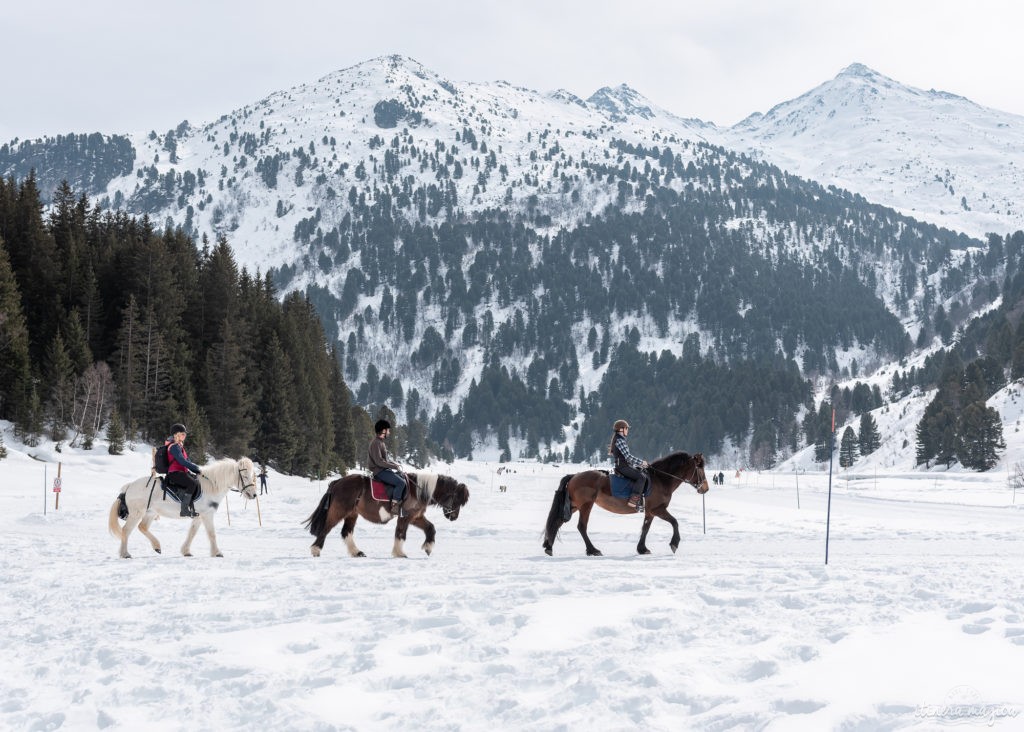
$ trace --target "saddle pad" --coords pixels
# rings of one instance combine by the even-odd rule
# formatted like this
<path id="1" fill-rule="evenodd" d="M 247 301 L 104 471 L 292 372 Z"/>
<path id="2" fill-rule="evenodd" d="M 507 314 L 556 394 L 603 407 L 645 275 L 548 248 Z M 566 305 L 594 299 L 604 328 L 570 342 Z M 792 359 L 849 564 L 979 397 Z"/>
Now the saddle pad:
<path id="1" fill-rule="evenodd" d="M 371 479 L 371 495 L 374 500 L 381 501 L 388 501 L 390 500 L 387 494 L 387 485 L 377 480 Z"/>
<path id="2" fill-rule="evenodd" d="M 632 481 L 616 474 L 612 473 L 609 476 L 611 484 L 611 492 L 614 497 L 625 499 L 629 497 L 632 491 Z"/>

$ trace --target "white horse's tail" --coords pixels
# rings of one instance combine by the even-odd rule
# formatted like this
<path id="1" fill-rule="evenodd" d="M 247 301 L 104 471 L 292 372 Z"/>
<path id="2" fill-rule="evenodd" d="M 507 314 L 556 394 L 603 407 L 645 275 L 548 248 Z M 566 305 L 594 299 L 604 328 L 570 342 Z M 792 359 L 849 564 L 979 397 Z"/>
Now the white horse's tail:
<path id="1" fill-rule="evenodd" d="M 113 503 L 110 510 L 108 518 L 108 527 L 112 535 L 119 538 L 123 538 L 123 528 L 119 520 L 119 511 L 121 500 L 119 496 Z"/>

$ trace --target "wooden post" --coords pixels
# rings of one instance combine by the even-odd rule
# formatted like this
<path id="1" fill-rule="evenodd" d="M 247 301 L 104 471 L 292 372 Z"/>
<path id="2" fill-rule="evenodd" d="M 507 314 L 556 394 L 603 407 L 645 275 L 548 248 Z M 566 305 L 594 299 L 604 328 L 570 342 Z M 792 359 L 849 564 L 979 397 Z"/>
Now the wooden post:
<path id="1" fill-rule="evenodd" d="M 61 474 L 62 462 L 58 462 L 58 473 L 54 483 L 53 490 L 55 494 L 55 511 L 59 510 L 59 501 L 61 490 Z"/>
<path id="2" fill-rule="evenodd" d="M 262 524 L 260 508 L 258 497 L 258 494 L 255 499 L 257 507 L 259 526 L 262 527 Z"/>
<path id="3" fill-rule="evenodd" d="M 228 526 L 231 525 L 229 505 L 228 504 L 228 496 L 226 493 L 224 500 L 227 517 Z"/>

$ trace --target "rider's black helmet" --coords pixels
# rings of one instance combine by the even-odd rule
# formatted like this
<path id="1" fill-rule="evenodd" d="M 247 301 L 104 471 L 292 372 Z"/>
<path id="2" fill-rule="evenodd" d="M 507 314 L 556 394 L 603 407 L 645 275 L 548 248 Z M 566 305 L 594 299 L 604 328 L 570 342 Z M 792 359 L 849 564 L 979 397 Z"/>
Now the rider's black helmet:
<path id="1" fill-rule="evenodd" d="M 380 434 L 383 430 L 392 428 L 389 421 L 381 419 L 375 423 L 374 428 L 376 434 Z"/>
<path id="2" fill-rule="evenodd" d="M 170 432 L 171 436 L 180 432 L 187 432 L 186 427 L 180 423 L 176 423 L 171 426 Z"/>

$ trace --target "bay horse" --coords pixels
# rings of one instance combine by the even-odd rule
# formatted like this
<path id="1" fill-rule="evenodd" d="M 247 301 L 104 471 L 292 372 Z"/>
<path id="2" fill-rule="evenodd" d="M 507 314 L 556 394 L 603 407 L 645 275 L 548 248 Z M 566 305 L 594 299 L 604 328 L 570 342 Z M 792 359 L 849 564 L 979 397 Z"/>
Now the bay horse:
<path id="1" fill-rule="evenodd" d="M 545 529 L 543 547 L 546 554 L 552 556 L 553 544 L 560 527 L 569 520 L 572 512 L 579 511 L 578 529 L 585 543 L 587 556 L 602 556 L 601 552 L 591 542 L 587 530 L 591 510 L 595 504 L 610 512 L 618 514 L 633 514 L 637 511 L 627 505 L 627 498 L 618 498 L 612 495 L 610 477 L 606 471 L 590 470 L 564 476 L 555 492 Z M 706 493 L 709 488 L 704 469 L 704 458 L 700 452 L 692 456 L 684 452 L 674 452 L 649 464 L 650 492 L 645 499 L 645 512 L 641 535 L 637 548 L 638 554 L 651 554 L 646 545 L 646 537 L 655 515 L 672 525 L 673 532 L 669 547 L 675 552 L 680 542 L 678 523 L 667 509 L 676 488 L 683 482 L 690 484 L 701 494 Z"/>
<path id="2" fill-rule="evenodd" d="M 211 556 L 224 557 L 215 541 L 214 514 L 229 489 L 241 493 L 248 499 L 255 499 L 256 468 L 249 457 L 238 459 L 222 459 L 201 467 L 201 472 L 198 479 L 202 494 L 193 504 L 197 515 L 190 519 L 190 527 L 180 553 L 191 557 L 190 547 L 201 522 L 206 529 L 210 545 Z M 149 540 L 155 552 L 161 553 L 160 541 L 149 531 L 150 524 L 158 516 L 175 519 L 180 518 L 179 504 L 163 492 L 159 477 L 151 476 L 137 479 L 125 485 L 111 507 L 108 522 L 109 531 L 121 540 L 119 557 L 130 558 L 127 548 L 128 535 L 137 527 Z M 119 518 L 125 518 L 122 527 Z"/>
<path id="3" fill-rule="evenodd" d="M 353 534 L 356 521 L 361 516 L 372 523 L 385 524 L 394 517 L 387 509 L 387 502 L 376 501 L 371 494 L 370 475 L 354 473 L 332 481 L 317 507 L 304 523 L 315 540 L 311 547 L 313 557 L 319 557 L 327 536 L 339 522 L 343 522 L 341 534 L 351 557 L 367 556 L 355 545 Z M 405 558 L 404 547 L 408 526 L 412 524 L 424 532 L 425 540 L 421 548 L 430 556 L 435 542 L 435 526 L 424 516 L 428 506 L 439 505 L 445 518 L 451 521 L 457 520 L 461 509 L 469 500 L 469 490 L 464 484 L 448 476 L 429 473 L 407 473 L 411 483 L 402 506 L 405 515 L 397 519 L 392 557 Z"/>

